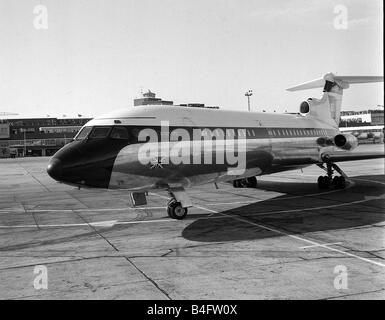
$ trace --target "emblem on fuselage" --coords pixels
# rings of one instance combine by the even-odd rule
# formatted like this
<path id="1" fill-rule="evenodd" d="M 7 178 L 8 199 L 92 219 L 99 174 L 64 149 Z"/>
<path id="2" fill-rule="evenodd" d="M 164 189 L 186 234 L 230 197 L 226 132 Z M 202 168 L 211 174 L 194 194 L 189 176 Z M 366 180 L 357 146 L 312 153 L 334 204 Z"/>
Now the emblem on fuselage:
<path id="1" fill-rule="evenodd" d="M 154 157 L 152 161 L 151 159 L 150 165 L 150 169 L 159 168 L 163 169 L 163 164 L 165 164 L 164 160 L 166 160 L 162 157 L 155 157 L 155 159 Z"/>

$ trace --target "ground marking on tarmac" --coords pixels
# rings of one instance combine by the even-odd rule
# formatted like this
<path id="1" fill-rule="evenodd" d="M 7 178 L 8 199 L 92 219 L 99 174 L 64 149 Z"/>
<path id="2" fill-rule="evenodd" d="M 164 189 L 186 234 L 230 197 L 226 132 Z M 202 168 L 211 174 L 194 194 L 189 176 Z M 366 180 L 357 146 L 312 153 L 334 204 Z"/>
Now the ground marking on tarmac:
<path id="1" fill-rule="evenodd" d="M 384 199 L 384 195 L 379 197 L 370 197 L 370 196 L 366 199 L 350 202 L 325 206 L 317 207 L 296 209 L 288 210 L 284 210 L 269 212 L 258 212 L 258 215 L 262 215 L 264 216 L 274 214 L 295 212 L 326 209 L 360 203 L 372 200 L 379 199 Z M 156 223 L 170 221 L 177 221 L 174 219 L 163 219 L 159 220 L 150 220 L 128 221 L 122 221 L 114 220 L 112 225 L 110 221 L 91 222 L 90 225 L 94 224 L 95 226 L 106 227 L 110 227 L 114 225 L 134 224 L 149 223 Z M 221 213 L 218 211 L 203 207 L 195 205 L 194 207 L 202 210 L 216 214 L 220 214 L 223 216 L 218 216 L 214 217 L 210 216 L 203 219 L 213 219 L 234 218 L 234 216 L 229 215 Z M 39 224 L 39 228 L 50 227 L 78 227 L 87 226 L 90 224 L 84 223 L 78 224 L 59 224 L 45 225 Z M 13 225 L 15 226 L 0 225 L 0 228 L 37 228 L 37 225 Z M 39 210 L 29 210 L 26 212 L 46 212 Z M 59 212 L 62 210 L 46 210 L 52 212 Z M 82 211 L 82 209 L 77 210 L 67 210 L 70 211 Z M 314 243 L 318 245 L 320 244 Z"/>
<path id="2" fill-rule="evenodd" d="M 25 209 L 27 210 L 21 209 L 11 209 L 9 210 L 5 209 L 1 209 L 0 212 L 24 213 L 28 213 L 49 212 L 79 212 L 77 211 L 86 212 L 93 212 L 114 211 L 135 210 L 148 210 L 163 209 L 166 207 L 125 207 L 123 208 L 97 208 L 93 209 L 89 208 L 81 209 Z"/>
<path id="3" fill-rule="evenodd" d="M 0 209 L 0 212 L 6 212 L 4 213 L 12 212 L 17 213 L 32 212 L 30 213 L 39 212 L 79 212 L 77 211 L 86 212 L 94 212 L 113 211 L 136 210 L 148 210 L 165 209 L 166 207 L 159 206 L 157 207 L 135 207 L 113 208 L 100 208 L 68 209 L 20 209 Z M 333 193 L 340 191 L 342 191 L 338 189 L 329 191 L 326 192 L 309 194 L 305 195 L 293 196 L 282 198 L 259 199 L 244 201 L 220 202 L 204 204 L 210 206 L 219 205 L 223 205 L 249 203 L 254 203 L 260 201 L 288 200 L 297 198 L 308 197 Z M 152 193 L 151 191 L 150 195 L 154 195 L 166 199 L 170 199 L 169 197 L 161 195 L 157 193 Z M 354 186 L 354 182 L 352 182 L 345 190 Z M 358 179 L 365 181 L 374 182 L 368 180 Z M 382 184 L 384 183 L 378 182 Z"/>
<path id="4" fill-rule="evenodd" d="M 384 185 L 385 185 L 385 182 L 381 182 L 376 180 L 370 180 L 358 178 L 353 178 L 353 179 L 366 182 L 377 183 Z"/>
<path id="5" fill-rule="evenodd" d="M 158 220 L 151 220 L 129 221 L 117 221 L 119 220 L 103 221 L 86 223 L 70 224 L 49 224 L 29 225 L 14 225 L 12 226 L 0 225 L 0 229 L 23 228 L 36 228 L 34 229 L 41 228 L 52 228 L 75 227 L 85 227 L 89 226 L 102 227 L 111 227 L 117 225 L 140 224 L 147 223 L 151 223 L 174 222 L 178 222 L 178 220 L 172 219 L 162 219 Z"/>
<path id="6" fill-rule="evenodd" d="M 322 246 L 326 246 L 333 245 L 342 244 L 342 242 L 336 242 L 332 243 L 326 243 L 322 244 Z M 306 249 L 311 248 L 318 247 L 321 245 L 311 245 L 309 246 L 305 246 L 299 248 L 301 249 Z"/>
<path id="7" fill-rule="evenodd" d="M 377 197 L 373 196 L 368 196 L 366 199 L 343 203 L 325 206 L 306 208 L 287 210 L 283 210 L 268 212 L 259 212 L 256 214 L 264 216 L 274 214 L 287 213 L 305 211 L 326 209 L 350 205 L 364 202 L 377 199 L 383 199 L 385 195 Z M 159 223 L 164 222 L 177 221 L 174 219 L 162 219 L 158 220 L 120 221 L 113 220 L 115 221 L 111 226 L 111 221 L 103 221 L 90 223 L 92 224 L 96 224 L 95 226 L 105 227 L 109 227 L 115 225 L 137 224 L 148 223 Z M 214 219 L 235 218 L 234 216 L 225 214 L 218 211 L 203 207 L 195 205 L 194 207 L 215 214 L 221 214 L 221 216 L 209 216 L 202 219 Z M 39 224 L 39 228 L 60 227 L 79 227 L 88 226 L 89 224 L 85 223 L 78 224 L 61 224 L 43 225 Z M 0 228 L 37 228 L 37 225 L 16 225 L 14 226 L 0 225 Z M 27 210 L 27 212 L 59 212 L 63 210 Z M 79 209 L 73 210 L 64 208 L 65 212 L 72 211 L 83 211 L 87 209 Z M 86 211 L 102 211 L 108 209 L 104 209 L 96 210 L 90 209 Z M 165 208 L 163 207 L 149 207 L 148 209 L 161 208 Z M 323 246 L 315 242 L 314 244 L 321 247 Z M 145 209 L 147 208 L 130 208 L 131 209 Z M 115 208 L 110 210 L 116 210 Z M 159 195 L 154 193 L 154 195 Z"/>
<path id="8" fill-rule="evenodd" d="M 385 265 L 381 263 L 372 260 L 357 256 L 353 254 L 336 249 L 327 247 L 331 244 L 322 244 L 303 238 L 285 233 L 285 232 L 273 229 L 235 216 L 222 213 L 214 210 L 199 206 L 193 206 L 199 209 L 215 214 L 219 214 L 222 216 L 214 216 L 210 215 L 202 219 L 217 219 L 230 218 L 263 228 L 292 238 L 312 244 L 312 245 L 306 247 L 322 247 L 334 251 L 371 263 L 384 267 Z M 134 224 L 151 223 L 174 222 L 179 222 L 174 219 L 161 219 L 159 220 L 121 221 L 115 220 L 74 224 L 61 224 L 39 225 L 40 228 L 80 227 L 88 226 L 107 227 L 111 227 L 115 225 L 123 225 Z M 379 197 L 369 196 L 365 199 L 356 201 L 339 204 L 318 207 L 268 212 L 264 213 L 260 211 L 258 214 L 263 215 L 292 212 L 325 209 L 360 203 L 376 199 L 383 199 L 384 195 Z M 40 210 L 36 209 L 32 210 L 27 210 L 26 212 L 61 212 L 84 211 L 100 211 L 123 210 L 131 209 L 135 210 L 140 209 L 160 209 L 165 207 L 151 207 L 139 208 L 125 207 L 127 208 L 109 209 L 74 209 L 52 210 Z M 35 225 L 13 225 L 15 226 L 0 225 L 0 229 L 19 228 L 38 228 L 38 226 L 34 224 Z M 374 183 L 385 184 L 381 182 L 361 179 L 356 179 Z M 340 190 L 332 190 L 332 191 L 321 193 L 316 193 L 321 195 L 327 193 L 335 192 Z M 151 194 L 167 199 L 169 198 L 155 193 L 151 193 Z M 10 212 L 10 210 L 0 210 L 0 212 Z M 15 212 L 25 212 L 24 210 L 19 210 Z"/>
<path id="9" fill-rule="evenodd" d="M 210 209 L 202 207 L 198 207 L 209 212 L 214 212 L 225 216 L 229 218 L 243 222 L 269 231 L 286 236 L 294 239 L 308 243 L 315 246 L 325 248 L 329 250 L 361 260 L 378 266 L 385 267 L 385 264 L 369 259 L 347 252 L 337 249 L 328 246 L 323 244 L 318 243 L 312 240 L 290 234 L 280 230 L 276 229 L 260 224 L 232 215 L 226 214 Z"/>

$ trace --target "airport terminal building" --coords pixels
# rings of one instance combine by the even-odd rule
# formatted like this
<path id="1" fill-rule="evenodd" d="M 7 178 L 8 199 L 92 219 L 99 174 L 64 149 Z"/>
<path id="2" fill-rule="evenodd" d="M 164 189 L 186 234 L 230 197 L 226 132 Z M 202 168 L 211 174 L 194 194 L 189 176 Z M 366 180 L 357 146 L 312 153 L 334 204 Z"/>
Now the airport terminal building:
<path id="1" fill-rule="evenodd" d="M 340 127 L 359 126 L 363 126 L 374 125 L 372 126 L 384 125 L 384 108 L 380 109 L 371 109 L 363 111 L 341 111 L 341 116 Z"/>
<path id="2" fill-rule="evenodd" d="M 83 125 L 92 118 L 48 118 L 0 119 L 0 158 L 34 156 L 51 156 L 72 139 Z M 340 130 L 352 133 L 360 139 L 362 143 L 374 141 L 383 142 L 384 118 L 384 109 L 380 110 L 354 111 L 342 111 L 341 115 Z M 163 100 L 156 97 L 155 93 L 149 91 L 142 94 L 141 98 L 134 99 L 134 107 L 138 107 L 148 105 L 173 105 L 173 101 Z M 179 104 L 179 106 L 184 107 L 213 108 L 218 110 L 218 106 L 208 106 L 198 103 Z"/>
<path id="3" fill-rule="evenodd" d="M 89 118 L 82 118 L 65 118 L 61 119 L 55 118 L 37 118 L 15 119 L 0 119 L 0 158 L 32 156 L 51 156 L 74 137 L 78 131 L 84 124 L 90 120 Z"/>
<path id="4" fill-rule="evenodd" d="M 84 124 L 88 122 L 92 118 L 52 118 L 48 117 L 46 118 L 38 118 L 0 119 L 0 158 L 34 156 L 51 156 L 73 138 Z M 134 99 L 134 107 L 149 105 L 173 105 L 173 101 L 164 100 L 155 96 L 157 95 L 149 90 L 141 94 L 140 98 Z M 181 107 L 196 107 L 213 108 L 218 109 L 218 107 L 212 107 L 196 103 L 189 103 L 187 104 L 180 104 Z"/>
<path id="5" fill-rule="evenodd" d="M 368 143 L 384 143 L 384 110 L 383 106 L 378 106 L 378 108 L 361 111 L 341 111 L 341 120 L 339 125 L 340 131 L 352 134 L 358 138 L 361 144 Z"/>

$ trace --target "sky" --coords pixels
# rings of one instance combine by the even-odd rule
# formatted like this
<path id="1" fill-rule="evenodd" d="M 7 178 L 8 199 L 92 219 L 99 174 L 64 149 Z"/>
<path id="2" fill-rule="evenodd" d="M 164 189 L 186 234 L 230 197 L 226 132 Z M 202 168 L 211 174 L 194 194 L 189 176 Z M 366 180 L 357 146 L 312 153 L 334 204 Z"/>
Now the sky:
<path id="1" fill-rule="evenodd" d="M 251 105 L 253 111 L 297 112 L 301 102 L 309 97 L 320 97 L 323 89 L 294 92 L 287 92 L 286 88 L 320 77 L 329 72 L 341 75 L 383 75 L 383 0 L 134 0 L 0 0 L 0 112 L 14 112 L 26 117 L 75 116 L 93 117 L 119 108 L 132 107 L 134 97 L 139 97 L 141 90 L 151 89 L 159 97 L 179 103 L 203 103 L 233 110 L 247 110 L 246 91 L 253 90 Z M 356 85 L 345 91 L 342 110 L 359 110 L 383 105 L 383 84 Z M 35 28 L 41 16 L 33 9 L 42 4 L 47 10 L 47 29 Z M 335 12 L 337 5 L 347 9 L 347 29 L 335 28 L 341 11 Z"/>

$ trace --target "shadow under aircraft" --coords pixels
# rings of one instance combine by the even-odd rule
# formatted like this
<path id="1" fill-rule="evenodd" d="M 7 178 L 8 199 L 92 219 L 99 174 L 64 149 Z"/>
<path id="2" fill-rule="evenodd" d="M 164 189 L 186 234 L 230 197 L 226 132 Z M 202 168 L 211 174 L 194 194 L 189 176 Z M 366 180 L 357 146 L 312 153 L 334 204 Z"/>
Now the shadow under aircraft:
<path id="1" fill-rule="evenodd" d="M 278 233 L 256 226 L 260 224 L 290 234 L 300 234 L 321 231 L 344 229 L 376 224 L 385 221 L 385 187 L 374 181 L 385 182 L 385 175 L 377 175 L 375 176 L 358 176 L 351 179 L 351 183 L 348 189 L 318 193 L 313 183 L 300 183 L 260 182 L 259 187 L 266 190 L 286 193 L 285 195 L 252 203 L 242 206 L 218 212 L 210 217 L 203 217 L 193 222 L 183 230 L 182 235 L 187 240 L 203 242 L 218 242 L 252 240 L 283 236 Z"/>

